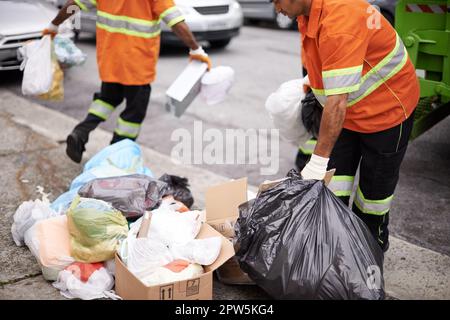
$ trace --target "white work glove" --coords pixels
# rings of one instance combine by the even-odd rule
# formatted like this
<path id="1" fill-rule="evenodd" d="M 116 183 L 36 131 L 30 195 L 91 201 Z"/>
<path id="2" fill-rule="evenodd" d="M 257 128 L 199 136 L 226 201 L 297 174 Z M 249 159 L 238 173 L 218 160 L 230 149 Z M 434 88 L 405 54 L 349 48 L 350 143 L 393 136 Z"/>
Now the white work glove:
<path id="1" fill-rule="evenodd" d="M 301 175 L 304 180 L 323 180 L 326 174 L 329 160 L 329 158 L 324 158 L 313 154 L 311 157 L 310 161 L 309 161 L 301 172 Z"/>
<path id="2" fill-rule="evenodd" d="M 190 49 L 189 56 L 190 54 L 190 60 L 196 60 L 207 64 L 208 66 L 208 71 L 211 69 L 212 65 L 212 63 L 208 55 L 203 49 L 200 45 L 198 49 L 194 50 Z"/>

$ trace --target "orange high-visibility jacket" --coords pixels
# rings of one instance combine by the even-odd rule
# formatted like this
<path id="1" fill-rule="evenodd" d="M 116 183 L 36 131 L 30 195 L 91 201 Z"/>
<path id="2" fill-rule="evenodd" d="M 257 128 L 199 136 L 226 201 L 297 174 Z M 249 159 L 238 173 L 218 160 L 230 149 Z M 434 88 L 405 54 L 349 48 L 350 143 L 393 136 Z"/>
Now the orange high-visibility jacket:
<path id="1" fill-rule="evenodd" d="M 417 104 L 420 92 L 418 81 L 414 67 L 400 38 L 388 21 L 373 7 L 364 0 L 313 0 L 310 15 L 298 17 L 299 29 L 302 35 L 302 42 L 304 57 L 312 90 L 319 101 L 324 107 L 328 96 L 348 93 L 348 105 L 343 128 L 364 133 L 378 132 L 398 125 L 410 116 Z"/>
<path id="2" fill-rule="evenodd" d="M 97 7 L 97 57 L 100 77 L 103 82 L 112 82 L 127 85 L 141 85 L 148 84 L 154 81 L 156 74 L 156 65 L 158 60 L 160 48 L 160 25 L 161 19 L 170 27 L 184 20 L 182 14 L 175 6 L 173 0 L 74 0 L 82 10 L 90 10 Z"/>

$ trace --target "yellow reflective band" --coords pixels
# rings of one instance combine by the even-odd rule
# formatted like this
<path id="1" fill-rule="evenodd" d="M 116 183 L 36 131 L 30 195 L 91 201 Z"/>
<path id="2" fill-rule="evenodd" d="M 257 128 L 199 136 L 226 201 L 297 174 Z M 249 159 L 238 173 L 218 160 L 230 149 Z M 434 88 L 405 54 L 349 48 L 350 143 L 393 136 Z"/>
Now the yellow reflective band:
<path id="1" fill-rule="evenodd" d="M 136 123 L 134 123 L 126 121 L 119 117 L 118 119 L 118 123 L 122 125 L 123 125 L 134 128 L 140 128 L 141 126 L 140 124 Z"/>
<path id="2" fill-rule="evenodd" d="M 159 30 L 153 33 L 147 33 L 135 31 L 123 28 L 117 28 L 111 27 L 101 23 L 97 22 L 97 27 L 98 27 L 112 33 L 119 33 L 138 37 L 147 38 L 154 38 L 160 35 L 161 31 Z"/>
<path id="3" fill-rule="evenodd" d="M 176 18 L 175 18 L 168 23 L 167 24 L 168 27 L 171 27 L 175 25 L 180 22 L 185 20 L 184 16 L 180 16 Z"/>
<path id="4" fill-rule="evenodd" d="M 173 7 L 172 7 L 166 10 L 160 15 L 159 19 L 161 20 L 169 14 L 178 10 L 176 6 L 175 6 Z"/>
<path id="5" fill-rule="evenodd" d="M 346 197 L 351 196 L 353 188 L 354 178 L 354 176 L 350 176 L 338 175 L 337 176 L 333 176 L 333 177 L 328 187 L 336 196 L 341 197 Z"/>
<path id="6" fill-rule="evenodd" d="M 398 34 L 396 36 L 396 43 L 394 49 L 384 58 L 374 67 L 365 74 L 362 78 L 362 83 L 366 80 L 371 76 L 376 73 L 390 62 L 397 52 L 400 46 L 400 40 Z"/>
<path id="7" fill-rule="evenodd" d="M 361 83 L 355 85 L 347 87 L 332 89 L 325 89 L 324 91 L 324 95 L 328 96 L 331 95 L 343 94 L 356 91 L 360 88 L 361 84 Z"/>
<path id="8" fill-rule="evenodd" d="M 101 11 L 97 11 L 97 15 L 113 20 L 120 21 L 126 21 L 132 23 L 139 24 L 145 26 L 154 26 L 154 25 L 159 23 L 159 21 L 157 20 L 147 20 L 134 18 L 126 16 L 120 16 L 114 15 Z"/>
<path id="9" fill-rule="evenodd" d="M 348 75 L 361 73 L 363 69 L 363 65 L 358 66 L 346 68 L 330 70 L 328 71 L 322 71 L 322 77 L 325 78 L 337 76 Z"/>
<path id="10" fill-rule="evenodd" d="M 93 114 L 100 118 L 104 120 L 107 120 L 108 119 L 108 115 L 104 114 L 101 112 L 97 110 L 93 109 L 90 109 L 89 108 L 88 113 Z"/>
<path id="11" fill-rule="evenodd" d="M 74 1 L 81 9 L 85 11 L 89 11 L 87 7 L 79 0 L 74 0 Z"/>
<path id="12" fill-rule="evenodd" d="M 360 187 L 358 185 L 357 191 L 354 202 L 357 207 L 362 212 L 366 214 L 379 215 L 379 216 L 384 215 L 389 212 L 392 201 L 394 196 L 392 194 L 391 196 L 381 200 L 369 200 L 365 198 L 361 191 Z"/>
<path id="13" fill-rule="evenodd" d="M 386 77 L 382 78 L 371 86 L 363 95 L 347 104 L 349 108 L 350 107 L 357 103 L 369 95 L 379 87 L 385 82 L 386 82 L 398 73 L 405 65 L 407 61 L 408 56 L 405 48 L 403 48 L 404 52 L 404 56 L 402 60 L 399 65 L 396 66 Z"/>

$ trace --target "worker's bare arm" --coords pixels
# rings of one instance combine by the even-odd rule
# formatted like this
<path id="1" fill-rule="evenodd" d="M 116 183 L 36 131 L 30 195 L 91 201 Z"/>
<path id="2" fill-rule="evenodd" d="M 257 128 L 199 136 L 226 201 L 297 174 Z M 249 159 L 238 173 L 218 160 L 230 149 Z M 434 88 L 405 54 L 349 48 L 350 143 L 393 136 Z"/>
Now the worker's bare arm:
<path id="1" fill-rule="evenodd" d="M 68 0 L 65 5 L 61 8 L 58 14 L 52 22 L 53 25 L 58 26 L 74 14 L 76 12 L 73 10 L 71 10 L 71 7 L 75 5 L 76 6 L 78 6 L 74 0 Z"/>
<path id="2" fill-rule="evenodd" d="M 346 112 L 348 94 L 343 94 L 337 95 L 328 96 L 323 112 L 321 121 L 318 141 L 315 149 L 314 154 L 325 158 L 329 158 L 333 148 L 342 130 Z"/>
<path id="3" fill-rule="evenodd" d="M 195 50 L 199 48 L 199 46 L 194 36 L 185 22 L 182 21 L 172 26 L 172 30 L 180 40 L 182 40 L 184 44 L 190 48 L 191 50 Z"/>

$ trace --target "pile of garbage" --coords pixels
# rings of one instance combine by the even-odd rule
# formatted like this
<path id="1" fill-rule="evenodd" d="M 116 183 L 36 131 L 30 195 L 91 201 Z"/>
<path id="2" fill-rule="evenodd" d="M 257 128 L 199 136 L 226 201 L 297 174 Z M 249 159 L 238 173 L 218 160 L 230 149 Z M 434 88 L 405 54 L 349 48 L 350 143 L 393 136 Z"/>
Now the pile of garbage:
<path id="1" fill-rule="evenodd" d="M 22 203 L 15 213 L 11 232 L 17 246 L 27 245 L 41 267 L 44 278 L 49 281 L 54 281 L 53 286 L 61 291 L 62 295 L 68 298 L 91 299 L 106 298 L 119 299 L 114 291 L 115 261 L 116 254 L 133 274 L 145 284 L 150 286 L 192 278 L 203 273 L 203 267 L 212 264 L 219 256 L 222 241 L 220 237 L 196 239 L 205 218 L 205 212 L 190 209 L 194 202 L 187 179 L 166 174 L 156 180 L 149 168 L 144 167 L 140 147 L 132 140 L 123 140 L 102 150 L 87 162 L 82 173 L 73 180 L 69 190 L 50 203 L 47 197 Z"/>

